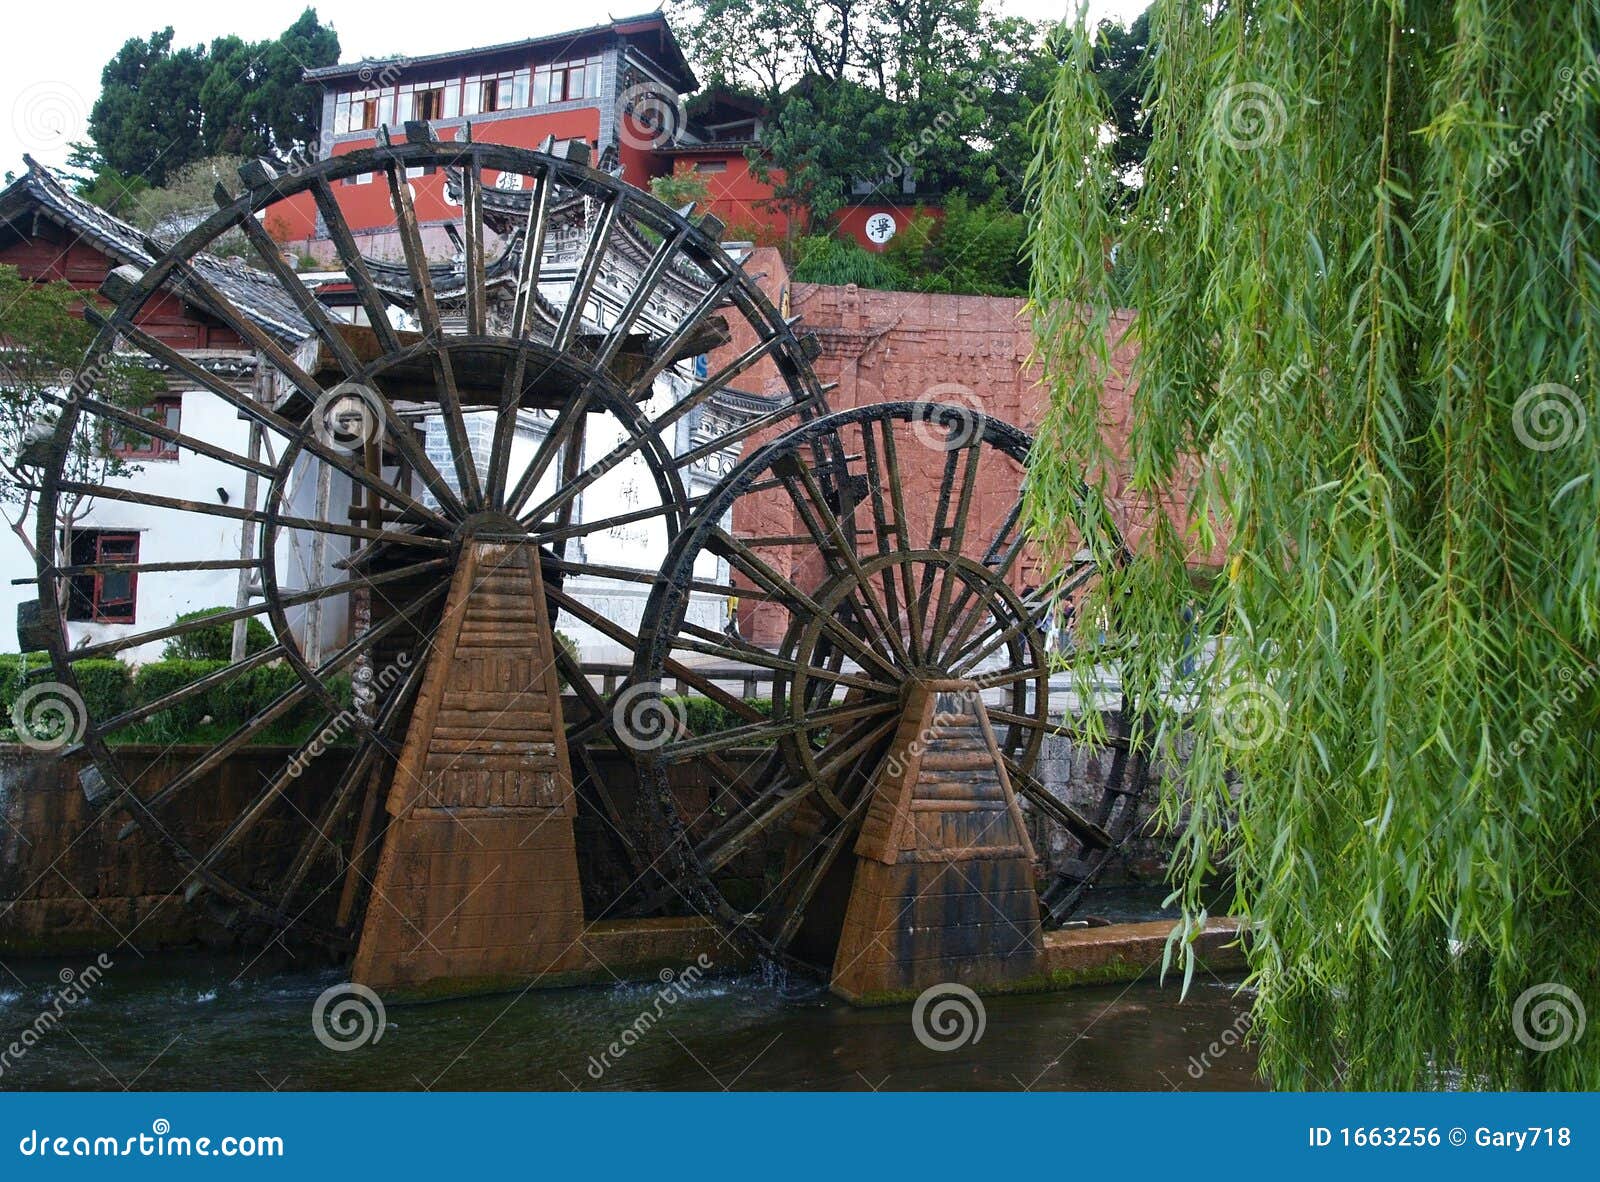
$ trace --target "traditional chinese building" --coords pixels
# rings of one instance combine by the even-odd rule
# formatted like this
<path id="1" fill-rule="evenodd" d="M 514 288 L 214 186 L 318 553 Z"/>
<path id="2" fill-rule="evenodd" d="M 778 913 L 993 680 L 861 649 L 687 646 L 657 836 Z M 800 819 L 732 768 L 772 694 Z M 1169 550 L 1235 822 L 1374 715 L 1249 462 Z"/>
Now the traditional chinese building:
<path id="1" fill-rule="evenodd" d="M 676 169 L 703 179 L 710 197 L 703 207 L 727 227 L 729 240 L 779 241 L 787 233 L 787 213 L 772 202 L 773 188 L 753 170 L 748 153 L 761 143 L 768 111 L 757 99 L 721 91 L 698 95 L 692 120 L 687 99 L 701 88 L 664 16 L 657 12 L 567 32 L 477 48 L 357 62 L 307 70 L 304 78 L 323 87 L 319 157 L 373 147 L 384 132 L 399 138 L 407 121 L 428 121 L 442 141 L 460 138 L 469 124 L 474 140 L 568 153 L 586 150 L 590 162 L 641 188 Z M 836 224 L 868 249 L 880 249 L 909 221 L 916 198 L 914 181 L 908 176 L 860 181 Z M 366 173 L 338 186 L 334 196 L 364 252 L 378 256 L 398 253 L 381 231 L 392 223 L 383 186 Z M 266 226 L 292 252 L 326 258 L 330 247 L 315 202 L 307 195 L 274 208 Z M 460 216 L 447 176 L 419 171 L 409 179 L 428 248 L 449 253 L 444 226 Z M 485 177 L 489 185 L 519 183 L 521 177 Z"/>

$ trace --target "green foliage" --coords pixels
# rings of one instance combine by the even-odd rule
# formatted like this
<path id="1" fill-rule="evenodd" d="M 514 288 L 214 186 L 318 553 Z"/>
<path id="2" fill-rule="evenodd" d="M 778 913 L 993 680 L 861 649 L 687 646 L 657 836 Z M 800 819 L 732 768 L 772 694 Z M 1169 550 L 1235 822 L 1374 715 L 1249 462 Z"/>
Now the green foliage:
<path id="1" fill-rule="evenodd" d="M 881 252 L 869 251 L 850 238 L 828 235 L 809 236 L 796 242 L 794 281 L 838 285 L 849 284 L 878 289 L 1021 297 L 1027 290 L 1026 219 L 1010 210 L 997 198 L 976 206 L 960 193 L 947 198 L 942 218 L 918 211 Z"/>
<path id="2" fill-rule="evenodd" d="M 340 52 L 337 35 L 308 8 L 277 39 L 249 43 L 235 36 L 219 37 L 209 46 L 174 47 L 172 27 L 127 41 L 102 71 L 102 91 L 90 113 L 89 133 L 106 165 L 120 175 L 141 177 L 159 189 L 186 164 L 214 154 L 283 154 L 313 141 L 320 112 L 320 88 L 300 80 L 303 69 L 336 63 Z"/>
<path id="3" fill-rule="evenodd" d="M 680 712 L 689 731 L 696 735 L 710 735 L 742 726 L 751 725 L 748 720 L 712 699 L 696 695 L 667 698 L 669 708 L 675 713 Z M 758 712 L 764 717 L 771 717 L 772 703 L 769 698 L 746 699 L 745 704 Z"/>
<path id="4" fill-rule="evenodd" d="M 83 694 L 86 707 L 92 717 L 107 717 L 127 708 L 131 686 L 130 670 L 114 659 L 91 659 L 73 663 L 73 670 Z M 0 654 L 0 728 L 9 731 L 12 725 L 12 712 L 18 695 L 31 684 L 53 680 L 51 661 L 43 654 L 9 654 Z"/>
<path id="5" fill-rule="evenodd" d="M 190 697 L 109 736 L 111 743 L 214 743 L 222 740 L 302 683 L 294 669 L 285 662 L 276 662 L 238 674 L 213 690 Z M 228 660 L 177 659 L 146 663 L 134 669 L 114 659 L 92 659 L 73 663 L 73 669 L 89 718 L 102 721 L 128 709 L 154 702 L 228 667 Z M 0 654 L 0 736 L 12 738 L 11 713 L 18 695 L 30 684 L 53 680 L 51 661 L 41 654 Z M 328 710 L 319 701 L 306 700 L 287 711 L 251 739 L 254 744 L 288 744 L 299 743 L 327 722 Z M 329 685 L 340 708 L 348 708 L 353 697 L 349 677 L 334 677 Z"/>
<path id="6" fill-rule="evenodd" d="M 245 160 L 241 156 L 218 155 L 202 158 L 170 171 L 164 186 L 143 191 L 125 212 L 126 218 L 164 244 L 174 242 L 217 210 L 213 193 L 218 183 L 236 185 L 239 167 Z M 214 255 L 249 256 L 252 249 L 242 231 L 232 230 L 206 247 Z"/>
<path id="7" fill-rule="evenodd" d="M 973 205 L 964 194 L 951 194 L 944 203 L 942 217 L 918 216 L 889 243 L 884 255 L 911 277 L 914 289 L 957 293 L 1017 296 L 1027 294 L 1026 220 L 995 197 L 980 205 Z"/>
<path id="8" fill-rule="evenodd" d="M 660 201 L 676 209 L 691 204 L 704 205 L 709 199 L 709 191 L 705 179 L 690 166 L 680 163 L 671 174 L 652 179 L 650 183 L 651 192 Z"/>
<path id="9" fill-rule="evenodd" d="M 231 657 L 234 622 L 227 621 L 169 638 L 164 645 L 162 656 L 164 661 L 185 660 L 210 660 L 227 662 Z M 257 653 L 273 644 L 273 635 L 258 617 L 250 617 L 246 622 L 246 655 Z M 179 624 L 232 610 L 225 607 L 212 607 L 180 614 L 173 622 Z"/>
<path id="10" fill-rule="evenodd" d="M 560 630 L 554 630 L 554 637 L 557 648 L 569 659 L 572 664 L 581 666 L 580 655 L 580 649 L 576 641 L 568 634 Z M 562 687 L 570 687 L 570 679 L 566 671 L 558 663 L 557 668 L 559 683 Z"/>
<path id="11" fill-rule="evenodd" d="M 134 684 L 127 666 L 119 661 L 77 661 L 71 666 L 91 718 L 106 718 L 128 708 Z M 11 715 L 19 695 L 30 686 L 54 680 L 50 658 L 41 653 L 0 653 L 0 733 L 9 743 L 16 736 Z"/>
<path id="12" fill-rule="evenodd" d="M 1004 190 L 1016 195 L 1015 173 L 1027 150 L 1026 120 L 1047 89 L 1050 59 L 1044 50 L 1041 25 L 999 14 L 998 5 L 981 0 L 935 0 L 913 6 L 889 0 L 819 5 L 806 0 L 680 0 L 671 15 L 701 75 L 709 84 L 760 97 L 771 108 L 761 147 L 747 152 L 756 174 L 775 188 L 774 205 L 796 223 L 792 233 L 803 234 L 833 214 L 854 191 L 858 181 L 884 192 L 901 193 L 901 177 L 909 169 L 921 194 L 959 189 L 985 197 Z"/>
<path id="13" fill-rule="evenodd" d="M 30 550 L 35 546 L 31 519 L 38 490 L 34 468 L 22 465 L 25 444 L 45 441 L 51 434 L 64 401 L 96 332 L 82 317 L 86 297 L 65 281 L 35 282 L 22 277 L 15 267 L 0 266 L 0 371 L 0 499 L 9 526 Z M 114 438 L 102 428 L 106 420 L 96 420 L 97 428 L 78 430 L 70 442 L 62 474 L 70 481 L 95 484 L 139 470 L 113 453 Z M 90 378 L 95 398 L 125 408 L 142 406 L 161 383 L 160 375 L 112 356 Z M 90 507 L 83 494 L 65 493 L 57 501 L 58 523 L 64 532 Z"/>
<path id="14" fill-rule="evenodd" d="M 1174 875 L 1190 921 L 1202 919 L 1203 882 L 1224 870 L 1255 929 L 1250 948 L 1262 1069 L 1279 1087 L 1600 1089 L 1600 1041 L 1592 1033 L 1537 1051 L 1524 1040 L 1561 1033 L 1529 1019 L 1560 988 L 1600 998 L 1600 933 L 1589 898 L 1600 878 L 1598 725 L 1600 715 L 1600 407 L 1600 255 L 1587 225 L 1600 187 L 1600 122 L 1594 120 L 1600 12 L 1594 5 L 1526 6 L 1266 0 L 1213 7 L 1158 0 L 1151 10 L 1153 129 L 1143 193 L 1125 226 L 1112 221 L 1118 162 L 1100 135 L 1109 102 L 1088 71 L 1093 46 L 1080 28 L 1034 127 L 1038 149 L 1031 171 L 1034 316 L 1052 402 L 1028 476 L 1033 531 L 1049 553 L 1066 558 L 1086 535 L 1106 578 L 1078 618 L 1105 618 L 1125 644 L 1120 670 L 1150 738 L 1169 747 L 1186 727 L 1194 737 L 1182 794 L 1169 786 L 1162 807 L 1180 835 Z M 1124 471 L 1136 497 L 1177 488 L 1196 457 L 1205 463 L 1185 524 L 1157 513 L 1127 570 L 1114 564 L 1104 499 Z M 1127 441 L 1103 435 L 1102 394 L 1111 365 L 1110 308 L 1126 298 L 1139 310 Z M 1219 541 L 1227 576 L 1197 587 L 1185 559 Z M 1106 243 L 1125 243 L 1120 280 L 1106 270 Z"/>
<path id="15" fill-rule="evenodd" d="M 125 175 L 109 165 L 92 143 L 76 142 L 70 145 L 66 165 L 58 173 L 77 195 L 107 211 L 124 216 L 137 207 L 138 200 L 150 187 L 143 177 Z"/>
<path id="16" fill-rule="evenodd" d="M 907 290 L 910 282 L 908 274 L 884 255 L 866 250 L 853 240 L 829 235 L 820 235 L 802 239 L 797 243 L 795 264 L 791 277 L 796 282 L 838 285 L 853 284 L 863 287 L 892 290 Z"/>
<path id="17" fill-rule="evenodd" d="M 113 742 L 197 743 L 218 741 L 267 709 L 277 698 L 302 684 L 293 666 L 276 661 L 235 676 L 211 692 L 196 695 L 155 714 L 114 736 Z M 133 676 L 132 702 L 137 705 L 148 704 L 229 666 L 226 659 L 169 659 L 140 666 Z M 298 742 L 324 721 L 327 711 L 320 703 L 308 700 L 298 704 L 256 736 L 254 742 L 263 744 Z M 333 689 L 342 706 L 350 705 L 349 678 L 338 678 Z"/>

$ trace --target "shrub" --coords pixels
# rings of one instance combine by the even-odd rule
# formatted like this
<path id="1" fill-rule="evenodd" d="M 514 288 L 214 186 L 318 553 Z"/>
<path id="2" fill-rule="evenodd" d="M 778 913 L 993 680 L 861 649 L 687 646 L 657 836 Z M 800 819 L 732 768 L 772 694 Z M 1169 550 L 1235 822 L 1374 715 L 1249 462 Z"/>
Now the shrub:
<path id="1" fill-rule="evenodd" d="M 90 718 L 105 718 L 125 710 L 131 698 L 131 679 L 128 667 L 113 659 L 92 659 L 74 662 L 73 671 Z M 18 696 L 30 685 L 53 680 L 52 664 L 45 654 L 0 654 L 0 729 L 10 730 L 12 723 L 12 712 Z"/>
<path id="2" fill-rule="evenodd" d="M 233 621 L 226 621 L 174 637 L 166 642 L 162 655 L 164 660 L 230 660 L 232 652 Z M 258 652 L 274 643 L 273 635 L 258 618 L 252 617 L 247 620 L 246 641 L 246 655 Z M 174 623 L 182 623 L 232 610 L 225 607 L 213 607 L 181 614 Z"/>
<path id="3" fill-rule="evenodd" d="M 746 719 L 712 699 L 696 695 L 672 699 L 673 708 L 681 707 L 684 719 L 691 732 L 697 735 L 713 734 L 749 724 Z M 771 717 L 772 703 L 770 699 L 746 699 L 746 704 L 766 717 Z"/>
<path id="4" fill-rule="evenodd" d="M 891 290 L 904 290 L 913 285 L 901 269 L 883 255 L 866 250 L 853 240 L 829 235 L 818 235 L 800 239 L 796 245 L 796 258 L 792 278 L 796 282 L 836 285 L 854 284 L 861 287 Z"/>

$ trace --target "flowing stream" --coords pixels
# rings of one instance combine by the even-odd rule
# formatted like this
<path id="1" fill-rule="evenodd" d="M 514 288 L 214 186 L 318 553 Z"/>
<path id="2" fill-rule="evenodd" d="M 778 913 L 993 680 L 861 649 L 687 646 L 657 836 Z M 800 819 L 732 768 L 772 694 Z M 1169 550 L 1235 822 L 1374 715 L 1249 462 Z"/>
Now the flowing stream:
<path id="1" fill-rule="evenodd" d="M 40 1014 L 54 1014 L 62 991 L 62 961 L 8 961 L 0 969 L 0 1090 L 85 1089 L 603 1089 L 756 1090 L 1258 1089 L 1253 1051 L 1243 1043 L 1248 998 L 1238 995 L 1236 982 L 1200 973 L 1185 1000 L 1175 983 L 1097 986 L 1050 994 L 984 998 L 982 1036 L 972 1042 L 970 1014 L 960 1046 L 941 1051 L 917 1036 L 911 1007 L 854 1010 L 809 981 L 750 974 L 670 984 L 653 981 L 386 1008 L 382 1037 L 351 1049 L 333 1049 L 315 1035 L 312 1012 L 320 995 L 344 979 L 334 970 L 251 967 L 247 958 L 133 954 L 124 948 L 80 999 L 61 1004 L 60 1018 L 39 1025 Z M 1149 918 L 1149 907 L 1107 900 L 1098 910 L 1115 918 Z M 36 1033 L 19 1057 L 6 1050 L 27 1029 Z M 75 970 L 94 961 L 69 957 Z"/>

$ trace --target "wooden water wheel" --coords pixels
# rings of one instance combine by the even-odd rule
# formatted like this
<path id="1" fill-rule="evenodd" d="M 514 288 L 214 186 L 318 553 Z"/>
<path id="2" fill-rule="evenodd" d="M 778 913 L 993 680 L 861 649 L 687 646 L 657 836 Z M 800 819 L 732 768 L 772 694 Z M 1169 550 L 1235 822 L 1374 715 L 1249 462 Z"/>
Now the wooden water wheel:
<path id="1" fill-rule="evenodd" d="M 425 700 L 431 750 L 470 754 L 480 772 L 465 810 L 534 808 L 514 769 L 538 764 L 556 748 L 535 730 L 552 713 L 557 669 L 568 700 L 559 718 L 579 809 L 616 837 L 616 854 L 646 874 L 598 762 L 616 745 L 614 694 L 593 686 L 551 629 L 584 626 L 627 651 L 637 644 L 629 623 L 585 604 L 575 585 L 649 588 L 658 573 L 637 560 L 672 544 L 720 471 L 753 433 L 808 421 L 822 407 L 807 348 L 720 244 L 714 218 L 695 222 L 581 160 L 491 144 L 437 142 L 425 125 L 407 125 L 407 140 L 290 169 L 251 165 L 237 196 L 218 189 L 219 210 L 139 273 L 114 275 L 98 338 L 64 398 L 40 481 L 38 603 L 32 635 L 50 652 L 58 680 L 78 692 L 77 662 L 92 658 L 156 658 L 165 643 L 210 627 L 260 621 L 267 639 L 235 661 L 192 662 L 187 676 L 141 704 L 89 719 L 81 743 L 95 762 L 84 786 L 94 801 L 118 808 L 180 860 L 189 896 L 203 896 L 228 923 L 348 948 L 358 940 L 398 765 Z M 247 447 L 150 421 L 97 396 L 110 357 L 151 367 L 251 425 Z M 73 648 L 65 622 L 77 579 L 138 579 L 142 593 L 209 607 L 219 586 L 238 586 L 237 606 L 201 621 L 96 626 Z M 353 296 L 348 323 L 312 295 L 262 228 L 263 210 L 301 194 L 313 199 Z M 73 441 L 126 430 L 163 441 L 203 471 L 180 497 L 138 476 L 100 486 L 77 479 L 70 463 Z M 259 359 L 252 389 L 140 328 L 142 308 L 171 291 L 233 332 Z M 305 323 L 305 344 L 286 349 L 230 300 L 208 250 L 226 235 L 247 241 Z M 68 496 L 94 499 L 88 524 L 136 521 L 147 540 L 136 561 L 76 561 L 57 504 Z M 363 257 L 335 186 L 361 181 L 378 185 L 390 198 L 392 258 Z M 444 244 L 416 221 L 408 178 L 445 169 L 461 211 Z M 155 753 L 128 740 L 206 724 L 218 703 L 252 700 L 249 719 L 193 746 Z M 520 687 L 459 682 L 499 668 L 498 637 L 510 637 L 544 697 L 525 709 Z M 233 758 L 257 753 L 259 779 L 237 795 L 196 798 Z M 694 360 L 732 340 L 735 359 L 710 373 Z M 740 376 L 769 362 L 761 394 L 738 391 Z M 240 549 L 203 553 L 207 534 Z"/>
<path id="2" fill-rule="evenodd" d="M 1073 807 L 1042 784 L 1038 764 L 1048 735 L 1077 733 L 1075 725 L 1052 718 L 1046 636 L 1053 615 L 1067 635 L 1089 635 L 1072 614 L 1095 572 L 1086 558 L 1045 580 L 1023 532 L 1023 468 L 1030 440 L 1011 426 L 958 407 L 903 402 L 840 412 L 795 429 L 748 458 L 702 506 L 676 542 L 646 612 L 632 703 L 660 852 L 696 904 L 764 953 L 831 970 L 837 988 L 846 978 L 842 946 L 884 939 L 863 899 L 862 866 L 884 871 L 871 890 L 906 902 L 900 916 L 888 916 L 901 959 L 933 958 L 908 931 L 941 929 L 947 950 L 974 932 L 987 932 L 997 962 L 1038 946 L 1036 927 L 1065 921 L 1109 855 L 1130 832 L 1145 779 L 1141 757 L 1122 746 L 1093 808 Z M 738 630 L 717 635 L 686 616 L 690 590 L 720 563 L 741 606 Z M 771 709 L 693 677 L 697 664 L 756 667 L 772 678 Z M 715 787 L 704 809 L 689 811 L 671 781 L 685 765 L 710 769 Z M 724 712 L 724 724 L 696 729 L 670 687 L 706 692 Z M 909 969 L 844 988 L 850 996 L 890 995 L 918 979 Z M 986 910 L 1014 907 L 998 933 Z M 935 980 L 956 971 L 928 960 Z M 1038 882 L 1036 859 L 1052 869 Z"/>

